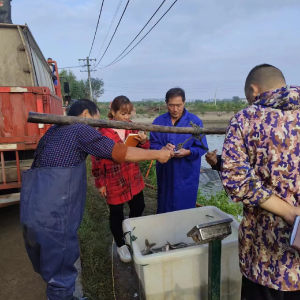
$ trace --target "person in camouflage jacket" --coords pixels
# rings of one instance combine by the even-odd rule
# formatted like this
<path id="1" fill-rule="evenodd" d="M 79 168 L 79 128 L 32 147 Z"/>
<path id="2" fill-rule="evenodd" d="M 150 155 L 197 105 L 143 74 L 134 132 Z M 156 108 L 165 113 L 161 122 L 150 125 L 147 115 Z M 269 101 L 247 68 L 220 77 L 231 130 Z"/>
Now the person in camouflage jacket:
<path id="1" fill-rule="evenodd" d="M 248 75 L 245 86 L 245 93 L 250 106 L 236 114 L 231 120 L 227 132 L 223 148 L 221 174 L 224 186 L 234 202 L 243 202 L 243 218 L 239 230 L 239 245 L 240 269 L 243 276 L 242 299 L 252 300 L 267 299 L 300 299 L 300 254 L 289 246 L 289 240 L 294 219 L 296 215 L 300 215 L 300 140 L 300 86 L 287 86 L 283 75 L 280 70 L 270 65 L 265 65 L 256 66 Z"/>

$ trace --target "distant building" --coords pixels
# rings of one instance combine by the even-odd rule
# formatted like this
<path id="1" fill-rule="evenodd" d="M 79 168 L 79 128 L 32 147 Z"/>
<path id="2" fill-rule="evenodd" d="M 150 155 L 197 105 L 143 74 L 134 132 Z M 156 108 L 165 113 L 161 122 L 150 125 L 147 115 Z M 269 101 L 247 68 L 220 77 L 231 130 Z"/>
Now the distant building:
<path id="1" fill-rule="evenodd" d="M 247 103 L 248 102 L 247 99 L 241 99 L 242 104 L 243 103 Z"/>

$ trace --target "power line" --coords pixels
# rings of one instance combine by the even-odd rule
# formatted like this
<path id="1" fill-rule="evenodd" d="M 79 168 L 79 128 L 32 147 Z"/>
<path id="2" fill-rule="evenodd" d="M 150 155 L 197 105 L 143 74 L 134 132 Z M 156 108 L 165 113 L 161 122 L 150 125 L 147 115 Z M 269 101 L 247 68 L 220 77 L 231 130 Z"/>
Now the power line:
<path id="1" fill-rule="evenodd" d="M 118 60 L 111 63 L 99 69 L 103 69 L 115 64 L 121 60 L 129 54 L 136 46 L 140 44 L 145 37 L 151 32 L 162 19 L 171 9 L 175 4 L 178 0 L 175 0 L 171 6 L 169 8 L 162 16 L 151 28 L 143 37 L 133 48 L 119 59 Z M 94 66 L 97 67 L 97 66 L 98 65 Z"/>
<path id="2" fill-rule="evenodd" d="M 114 15 L 109 27 L 109 28 L 105 37 L 101 46 L 98 54 L 96 58 L 97 59 L 98 59 L 103 48 L 108 36 L 113 24 L 118 12 L 121 5 L 123 1 L 124 0 L 120 0 L 118 4 L 117 8 Z"/>
<path id="3" fill-rule="evenodd" d="M 98 28 L 101 15 L 103 7 L 104 1 L 105 0 L 102 0 L 102 4 L 101 6 L 99 15 L 98 20 L 96 27 L 96 28 L 92 44 L 89 54 L 89 58 L 90 57 L 93 47 L 94 43 Z"/>
<path id="4" fill-rule="evenodd" d="M 57 69 L 66 69 L 75 68 L 79 68 L 83 66 L 72 66 L 70 67 L 62 67 Z"/>
<path id="5" fill-rule="evenodd" d="M 129 48 L 138 37 L 145 28 L 150 22 L 159 10 L 162 7 L 166 0 L 164 0 L 157 9 L 148 21 L 136 36 L 131 42 L 123 51 L 112 63 L 113 63 Z"/>
<path id="6" fill-rule="evenodd" d="M 101 58 L 97 64 L 96 63 L 95 68 L 99 65 L 107 51 L 116 33 L 118 28 L 125 13 L 127 8 L 130 1 L 131 0 L 128 0 L 122 14 L 118 23 L 115 29 L 114 33 L 111 38 L 109 43 Z"/>

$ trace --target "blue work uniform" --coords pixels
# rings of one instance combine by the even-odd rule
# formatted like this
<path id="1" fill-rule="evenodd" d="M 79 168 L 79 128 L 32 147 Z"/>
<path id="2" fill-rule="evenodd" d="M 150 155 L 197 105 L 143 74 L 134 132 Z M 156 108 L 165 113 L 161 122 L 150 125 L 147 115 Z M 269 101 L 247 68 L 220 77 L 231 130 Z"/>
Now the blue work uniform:
<path id="1" fill-rule="evenodd" d="M 208 148 L 206 139 L 204 135 L 201 141 L 194 139 L 190 140 L 182 147 L 191 151 L 191 155 L 181 158 L 173 158 L 164 164 L 156 163 L 157 184 L 158 188 L 157 213 L 163 213 L 186 209 L 195 208 L 199 183 L 200 170 L 201 164 L 201 157 L 206 153 Z M 152 132 L 150 135 L 150 148 L 158 150 L 170 143 L 176 146 L 185 141 L 192 135 L 188 134 L 177 134 Z M 191 127 L 190 122 L 203 127 L 202 122 L 198 117 L 184 109 L 183 115 L 176 126 L 181 127 Z M 169 112 L 156 118 L 153 123 L 154 125 L 173 126 L 170 113 Z"/>

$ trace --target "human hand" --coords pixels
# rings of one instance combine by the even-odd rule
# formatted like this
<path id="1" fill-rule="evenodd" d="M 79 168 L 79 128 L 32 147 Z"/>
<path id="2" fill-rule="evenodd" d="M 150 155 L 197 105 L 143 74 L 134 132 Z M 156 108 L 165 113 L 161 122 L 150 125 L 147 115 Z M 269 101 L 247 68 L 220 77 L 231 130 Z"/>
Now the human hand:
<path id="1" fill-rule="evenodd" d="M 215 166 L 217 163 L 217 150 L 212 151 L 214 152 L 208 152 L 205 156 L 207 163 L 211 166 Z"/>
<path id="2" fill-rule="evenodd" d="M 157 160 L 161 163 L 166 163 L 170 158 L 174 156 L 174 151 L 172 150 L 158 150 L 157 153 L 158 151 L 158 156 Z"/>
<path id="3" fill-rule="evenodd" d="M 283 219 L 291 226 L 293 226 L 294 221 L 296 217 L 296 216 L 300 216 L 300 207 L 293 207 L 293 209 L 288 213 L 283 216 Z"/>
<path id="4" fill-rule="evenodd" d="M 176 146 L 170 143 L 169 142 L 166 146 L 161 149 L 162 150 L 167 150 L 174 151 L 175 147 Z"/>
<path id="5" fill-rule="evenodd" d="M 104 187 L 100 187 L 99 190 L 100 193 L 102 197 L 105 197 L 103 198 L 107 197 L 106 188 L 106 186 L 102 186 Z"/>
<path id="6" fill-rule="evenodd" d="M 191 151 L 183 148 L 179 150 L 179 153 L 175 153 L 174 156 L 176 158 L 182 158 L 191 154 Z"/>
<path id="7" fill-rule="evenodd" d="M 139 141 L 139 143 L 143 145 L 144 144 L 147 142 L 148 138 L 145 132 L 139 132 L 138 135 L 140 136 L 134 138 Z"/>

